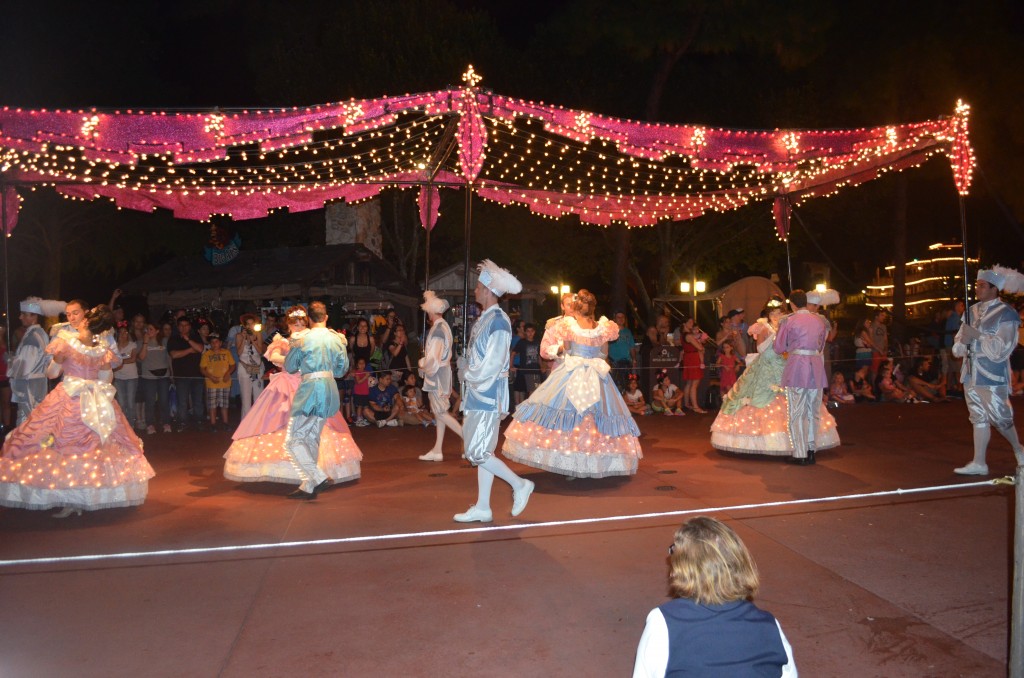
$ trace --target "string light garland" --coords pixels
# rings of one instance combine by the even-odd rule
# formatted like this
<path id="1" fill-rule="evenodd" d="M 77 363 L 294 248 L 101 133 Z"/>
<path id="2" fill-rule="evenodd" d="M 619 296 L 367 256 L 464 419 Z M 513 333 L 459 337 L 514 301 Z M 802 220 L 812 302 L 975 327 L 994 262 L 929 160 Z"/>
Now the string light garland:
<path id="1" fill-rule="evenodd" d="M 969 140 L 969 105 L 959 100 L 952 116 L 930 121 L 856 129 L 751 131 L 633 121 L 503 96 L 478 88 L 482 77 L 469 65 L 461 88 L 287 109 L 190 112 L 0 110 L 0 172 L 9 186 L 51 186 L 67 197 L 81 200 L 110 199 L 120 208 L 151 211 L 162 207 L 185 219 L 208 220 L 212 214 L 226 214 L 236 220 L 263 217 L 273 209 L 309 210 L 339 199 L 354 202 L 370 199 L 389 188 L 456 187 L 470 183 L 481 198 L 498 203 L 523 205 L 537 214 L 556 219 L 569 215 L 595 225 L 649 226 L 663 220 L 687 220 L 712 211 L 723 212 L 785 194 L 792 202 L 829 195 L 893 171 L 919 166 L 937 154 L 948 157 L 958 192 L 968 193 L 976 161 Z M 457 116 L 457 153 L 448 154 L 442 167 L 429 168 L 449 120 Z M 8 233 L 16 222 L 17 210 L 8 210 Z"/>

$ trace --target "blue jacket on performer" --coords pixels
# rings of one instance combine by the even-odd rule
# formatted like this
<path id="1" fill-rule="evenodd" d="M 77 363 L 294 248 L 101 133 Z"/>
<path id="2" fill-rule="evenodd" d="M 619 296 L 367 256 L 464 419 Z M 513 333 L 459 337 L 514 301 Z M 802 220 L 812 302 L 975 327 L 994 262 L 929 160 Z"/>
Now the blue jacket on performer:
<path id="1" fill-rule="evenodd" d="M 348 357 L 345 338 L 332 330 L 322 327 L 316 327 L 303 333 L 300 338 L 294 340 L 285 359 L 284 370 L 290 373 L 300 373 L 302 378 L 291 407 L 291 415 L 307 415 L 328 418 L 337 413 L 340 406 L 340 399 L 335 379 L 344 376 L 348 369 Z"/>
<path id="2" fill-rule="evenodd" d="M 497 304 L 484 311 L 472 328 L 468 354 L 460 361 L 466 365 L 464 371 L 460 368 L 460 376 L 463 386 L 462 411 L 496 411 L 502 414 L 508 413 L 509 403 L 508 373 L 509 369 L 509 347 L 511 336 L 511 322 L 503 310 Z"/>

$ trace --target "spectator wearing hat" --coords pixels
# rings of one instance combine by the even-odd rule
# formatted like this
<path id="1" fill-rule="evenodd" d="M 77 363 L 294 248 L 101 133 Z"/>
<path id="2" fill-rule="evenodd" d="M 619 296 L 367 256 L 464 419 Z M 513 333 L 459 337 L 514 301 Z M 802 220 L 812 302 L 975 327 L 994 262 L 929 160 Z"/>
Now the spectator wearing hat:
<path id="1" fill-rule="evenodd" d="M 217 421 L 217 412 L 220 408 L 223 427 L 228 428 L 228 412 L 231 383 L 231 376 L 236 367 L 235 362 L 230 352 L 224 348 L 219 333 L 210 332 L 208 336 L 210 347 L 203 352 L 200 362 L 200 370 L 205 379 L 206 401 L 210 419 L 211 430 L 216 431 Z"/>

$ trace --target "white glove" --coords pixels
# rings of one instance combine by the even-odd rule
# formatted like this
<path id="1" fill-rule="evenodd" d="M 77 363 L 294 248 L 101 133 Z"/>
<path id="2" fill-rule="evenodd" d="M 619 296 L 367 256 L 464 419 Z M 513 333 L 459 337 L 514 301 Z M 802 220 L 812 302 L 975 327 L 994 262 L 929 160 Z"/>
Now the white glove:
<path id="1" fill-rule="evenodd" d="M 962 323 L 959 334 L 960 334 L 961 340 L 967 343 L 981 337 L 982 333 L 978 329 L 967 323 Z"/>

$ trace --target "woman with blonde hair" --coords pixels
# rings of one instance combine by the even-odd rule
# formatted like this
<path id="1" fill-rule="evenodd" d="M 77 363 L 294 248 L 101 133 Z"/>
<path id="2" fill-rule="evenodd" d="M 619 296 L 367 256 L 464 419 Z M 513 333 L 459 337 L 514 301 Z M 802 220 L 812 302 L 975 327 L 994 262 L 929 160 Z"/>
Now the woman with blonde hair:
<path id="1" fill-rule="evenodd" d="M 675 598 L 650 612 L 638 647 L 633 676 L 637 678 L 672 675 L 727 676 L 780 676 L 794 678 L 798 675 L 790 644 L 774 616 L 756 607 L 750 600 L 759 589 L 759 576 L 752 556 L 733 530 L 715 518 L 697 517 L 686 522 L 677 530 L 670 548 L 670 589 Z"/>

